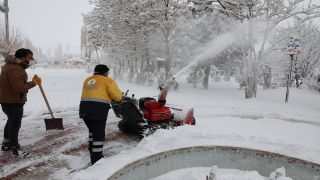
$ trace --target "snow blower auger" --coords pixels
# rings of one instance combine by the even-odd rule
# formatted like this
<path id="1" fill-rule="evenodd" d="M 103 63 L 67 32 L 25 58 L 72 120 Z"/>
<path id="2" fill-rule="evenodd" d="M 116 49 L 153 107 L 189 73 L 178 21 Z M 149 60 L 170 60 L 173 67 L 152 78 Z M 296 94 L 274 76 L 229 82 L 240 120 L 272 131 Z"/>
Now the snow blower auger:
<path id="1" fill-rule="evenodd" d="M 143 97 L 137 100 L 132 93 L 132 97 L 127 96 L 128 90 L 123 96 L 124 103 L 121 104 L 114 102 L 111 103 L 112 108 L 116 116 L 121 119 L 118 125 L 119 130 L 128 133 L 132 133 L 137 134 L 143 138 L 144 137 L 152 134 L 158 129 L 169 129 L 186 124 L 195 125 L 196 122 L 193 116 L 194 112 L 193 108 L 189 109 L 184 109 L 169 107 L 165 106 L 166 102 L 166 97 L 170 86 L 174 83 L 175 79 L 173 78 L 160 86 L 160 93 L 157 100 L 151 97 Z"/>

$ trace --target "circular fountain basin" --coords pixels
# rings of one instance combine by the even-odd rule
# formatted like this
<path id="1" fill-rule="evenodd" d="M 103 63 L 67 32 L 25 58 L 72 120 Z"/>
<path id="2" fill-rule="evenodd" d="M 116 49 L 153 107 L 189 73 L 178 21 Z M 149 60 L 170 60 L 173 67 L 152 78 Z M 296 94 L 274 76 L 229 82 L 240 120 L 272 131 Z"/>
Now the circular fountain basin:
<path id="1" fill-rule="evenodd" d="M 146 180 L 151 179 L 175 170 L 193 167 L 211 167 L 216 164 L 219 168 L 230 169 L 235 169 L 251 171 L 257 171 L 261 176 L 269 177 L 270 173 L 281 167 L 284 167 L 286 171 L 286 176 L 298 180 L 316 180 L 320 179 L 320 165 L 318 164 L 299 159 L 278 154 L 259 150 L 235 147 L 217 146 L 197 146 L 195 147 L 191 147 L 171 150 L 152 155 L 133 162 L 125 166 L 121 169 L 113 174 L 108 180 Z"/>

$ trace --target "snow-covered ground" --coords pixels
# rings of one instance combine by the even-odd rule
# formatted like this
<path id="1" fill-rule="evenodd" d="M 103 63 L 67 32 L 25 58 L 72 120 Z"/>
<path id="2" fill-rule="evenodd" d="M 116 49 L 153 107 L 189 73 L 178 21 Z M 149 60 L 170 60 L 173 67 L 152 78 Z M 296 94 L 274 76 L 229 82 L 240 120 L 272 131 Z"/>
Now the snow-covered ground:
<path id="1" fill-rule="evenodd" d="M 197 167 L 195 168 L 189 168 L 176 170 L 160 176 L 156 178 L 150 179 L 151 180 L 204 180 L 206 176 L 208 176 L 209 173 L 211 168 L 207 167 Z M 235 169 L 217 169 L 216 173 L 216 178 L 219 180 L 266 180 L 264 176 L 263 178 L 258 172 L 254 171 L 243 171 Z"/>
<path id="2" fill-rule="evenodd" d="M 185 125 L 172 130 L 158 130 L 153 135 L 140 140 L 123 138 L 119 141 L 105 143 L 104 150 L 105 157 L 94 165 L 80 171 L 76 170 L 83 168 L 90 162 L 88 153 L 85 147 L 73 153 L 62 153 L 86 143 L 88 136 L 83 122 L 78 117 L 78 108 L 83 80 L 90 75 L 83 70 L 45 69 L 39 68 L 35 69 L 27 69 L 30 80 L 35 73 L 43 79 L 42 85 L 55 116 L 62 118 L 66 131 L 72 127 L 76 127 L 81 130 L 70 131 L 69 136 L 73 138 L 50 152 L 57 163 L 52 163 L 50 168 L 39 169 L 30 168 L 21 177 L 27 178 L 40 176 L 46 179 L 106 179 L 118 170 L 127 164 L 144 157 L 167 150 L 202 145 L 209 145 L 243 147 L 248 148 L 273 152 L 301 159 L 320 164 L 320 93 L 314 91 L 292 88 L 290 90 L 289 103 L 285 103 L 286 87 L 275 89 L 263 90 L 259 86 L 257 98 L 245 99 L 243 90 L 239 90 L 238 83 L 232 81 L 210 82 L 208 91 L 200 88 L 194 88 L 186 80 L 187 74 L 183 73 L 176 78 L 179 84 L 179 91 L 169 91 L 167 98 L 167 104 L 173 107 L 193 107 L 195 112 L 196 126 Z M 53 136 L 60 131 L 46 131 L 43 119 L 50 118 L 47 108 L 38 87 L 29 90 L 27 105 L 25 105 L 25 114 L 20 132 L 20 144 L 24 147 L 33 147 L 28 149 L 35 156 L 25 160 L 19 160 L 12 164 L 2 165 L 0 173 L 0 177 L 5 177 L 22 168 L 35 162 L 48 161 L 49 154 L 42 156 L 36 153 L 37 143 L 46 136 Z M 158 96 L 159 90 L 155 87 L 140 86 L 127 82 L 125 77 L 123 81 L 118 80 L 117 83 L 122 91 L 130 90 L 128 94 L 134 93 L 136 98 Z M 109 114 L 107 129 L 107 138 L 113 134 L 120 134 L 116 128 L 116 124 L 119 120 L 111 110 Z M 0 116 L 0 134 L 3 135 L 3 128 L 6 122 L 6 117 L 1 111 Z"/>

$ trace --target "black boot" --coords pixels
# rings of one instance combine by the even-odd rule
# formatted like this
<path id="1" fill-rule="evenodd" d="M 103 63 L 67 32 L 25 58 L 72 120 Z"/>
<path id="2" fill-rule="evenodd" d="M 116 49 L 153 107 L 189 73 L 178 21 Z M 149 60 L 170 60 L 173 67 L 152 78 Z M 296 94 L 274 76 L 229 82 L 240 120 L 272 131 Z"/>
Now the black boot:
<path id="1" fill-rule="evenodd" d="M 101 154 L 102 155 L 94 156 L 91 155 L 90 157 L 91 159 L 91 164 L 93 165 L 98 161 L 103 158 L 105 157 Z"/>
<path id="2" fill-rule="evenodd" d="M 12 156 L 16 157 L 25 158 L 29 157 L 32 155 L 29 153 L 24 151 L 19 147 L 21 146 L 16 146 L 18 147 L 13 147 L 11 148 Z"/>
<path id="3" fill-rule="evenodd" d="M 1 151 L 10 151 L 11 150 L 11 146 L 10 141 L 6 141 L 8 142 L 3 142 L 1 147 Z"/>

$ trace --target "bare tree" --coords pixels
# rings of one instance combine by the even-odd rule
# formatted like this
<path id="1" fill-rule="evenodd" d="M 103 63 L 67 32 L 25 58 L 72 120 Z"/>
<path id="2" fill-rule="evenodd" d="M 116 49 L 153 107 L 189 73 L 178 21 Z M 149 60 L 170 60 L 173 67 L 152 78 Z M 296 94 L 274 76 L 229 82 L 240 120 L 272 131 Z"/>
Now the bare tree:
<path id="1" fill-rule="evenodd" d="M 46 50 L 48 51 L 46 52 L 48 56 L 49 60 L 51 57 L 51 49 L 50 48 Z"/>
<path id="2" fill-rule="evenodd" d="M 54 60 L 55 64 L 58 64 L 62 62 L 63 58 L 63 52 L 61 43 L 59 43 L 54 49 Z"/>
<path id="3" fill-rule="evenodd" d="M 46 58 L 44 54 L 42 53 L 42 49 L 35 46 L 34 45 L 31 40 L 27 38 L 24 44 L 24 47 L 31 50 L 33 53 L 33 55 L 38 62 L 38 60 L 40 61 L 44 60 Z"/>
<path id="4" fill-rule="evenodd" d="M 13 53 L 18 49 L 22 47 L 26 39 L 26 37 L 25 33 L 18 29 L 14 27 L 11 27 L 10 29 L 10 33 L 9 42 L 7 42 L 6 37 L 5 23 L 2 21 L 0 21 L 0 53 L 4 58 L 9 55 Z"/>

